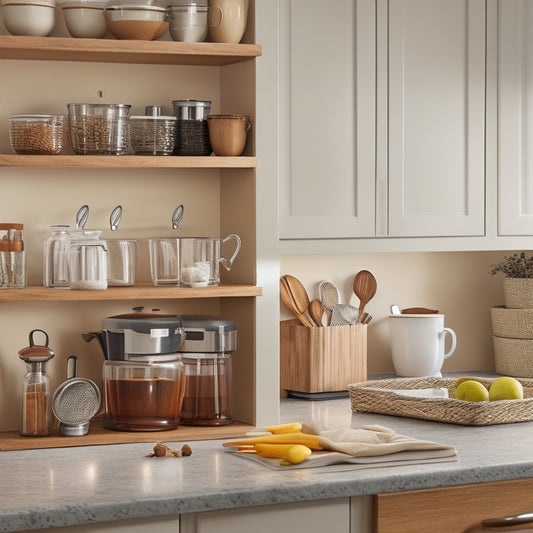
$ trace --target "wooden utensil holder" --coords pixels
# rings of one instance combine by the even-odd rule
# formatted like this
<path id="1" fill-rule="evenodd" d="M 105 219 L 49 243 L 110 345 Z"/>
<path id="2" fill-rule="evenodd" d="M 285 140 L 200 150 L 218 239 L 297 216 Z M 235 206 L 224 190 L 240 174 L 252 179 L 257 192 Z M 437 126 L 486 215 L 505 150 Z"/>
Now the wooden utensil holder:
<path id="1" fill-rule="evenodd" d="M 317 393 L 343 391 L 347 390 L 349 384 L 367 381 L 367 325 L 355 325 L 320 327 L 306 327 L 301 325 L 299 321 L 294 319 L 280 322 L 280 383 L 283 390 L 307 393 Z"/>

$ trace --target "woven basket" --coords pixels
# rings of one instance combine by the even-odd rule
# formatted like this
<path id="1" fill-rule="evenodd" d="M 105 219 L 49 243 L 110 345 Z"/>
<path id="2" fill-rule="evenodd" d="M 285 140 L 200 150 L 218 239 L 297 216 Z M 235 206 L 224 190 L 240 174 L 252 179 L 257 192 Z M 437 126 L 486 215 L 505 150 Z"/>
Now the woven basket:
<path id="1" fill-rule="evenodd" d="M 533 378 L 533 339 L 507 338 L 497 336 L 493 336 L 493 343 L 495 358 L 495 371 L 499 374 L 520 377 Z"/>
<path id="2" fill-rule="evenodd" d="M 499 337 L 503 337 L 515 339 L 533 339 L 533 308 L 528 308 L 520 309 L 514 308 L 512 309 L 501 306 L 491 307 L 491 313 L 492 335 Z"/>
<path id="3" fill-rule="evenodd" d="M 503 278 L 504 296 L 505 308 L 533 308 L 533 279 L 529 278 Z"/>
<path id="4" fill-rule="evenodd" d="M 351 406 L 354 411 L 368 412 L 464 425 L 480 426 L 528 421 L 533 420 L 533 380 L 519 379 L 524 389 L 524 400 L 507 400 L 488 402 L 470 402 L 453 399 L 455 388 L 455 379 L 443 378 L 397 378 L 393 379 L 369 381 L 348 386 Z M 430 398 L 408 397 L 395 393 L 396 390 L 435 388 L 448 388 L 450 398 Z M 488 378 L 475 378 L 488 387 L 494 379 Z"/>

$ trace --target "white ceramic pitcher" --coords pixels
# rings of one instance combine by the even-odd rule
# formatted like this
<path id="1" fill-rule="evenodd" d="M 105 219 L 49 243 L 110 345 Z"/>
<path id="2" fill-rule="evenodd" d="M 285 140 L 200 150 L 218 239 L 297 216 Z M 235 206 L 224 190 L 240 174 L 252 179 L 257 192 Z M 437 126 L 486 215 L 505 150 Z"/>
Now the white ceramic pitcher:
<path id="1" fill-rule="evenodd" d="M 455 332 L 451 329 L 444 326 L 444 314 L 399 314 L 389 316 L 391 331 L 391 343 L 393 364 L 398 376 L 405 377 L 442 377 L 441 370 L 444 360 L 450 357 L 455 351 L 457 342 Z M 449 351 L 445 353 L 445 338 L 448 333 L 451 339 L 451 345 Z"/>
<path id="2" fill-rule="evenodd" d="M 209 21 L 209 31 L 211 40 L 215 42 L 239 44 L 245 32 L 247 22 L 248 6 L 248 0 L 210 0 L 210 6 L 208 19 Z"/>

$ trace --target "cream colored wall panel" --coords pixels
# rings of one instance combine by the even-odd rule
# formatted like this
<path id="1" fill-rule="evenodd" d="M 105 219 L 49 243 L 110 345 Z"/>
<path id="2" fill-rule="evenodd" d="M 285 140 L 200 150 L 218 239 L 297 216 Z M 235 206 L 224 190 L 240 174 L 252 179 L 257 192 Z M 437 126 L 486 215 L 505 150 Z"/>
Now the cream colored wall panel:
<path id="1" fill-rule="evenodd" d="M 318 297 L 318 284 L 325 279 L 332 281 L 340 288 L 342 302 L 358 306 L 359 302 L 353 293 L 353 279 L 358 270 L 368 268 L 376 278 L 378 286 L 375 297 L 367 304 L 366 309 L 374 318 L 368 327 L 368 370 L 369 374 L 393 372 L 389 319 L 391 304 L 396 304 L 403 308 L 421 306 L 437 309 L 446 316 L 445 323 L 457 333 L 457 348 L 453 356 L 444 362 L 444 371 L 479 370 L 494 370 L 494 356 L 491 337 L 490 306 L 503 305 L 503 289 L 502 278 L 488 274 L 490 266 L 500 261 L 507 251 L 494 252 L 418 252 L 342 253 L 325 255 L 286 255 L 281 258 L 281 274 L 292 274 L 302 281 L 310 298 Z M 286 320 L 295 316 L 280 302 L 281 319 Z"/>
<path id="2" fill-rule="evenodd" d="M 280 154 L 280 238 L 314 238 L 370 236 L 374 233 L 374 87 L 375 82 L 374 29 L 375 12 L 374 3 L 367 0 L 337 0 L 330 10 L 321 0 L 286 0 L 281 4 L 280 21 L 280 107 L 279 150 Z"/>
<path id="3" fill-rule="evenodd" d="M 443 236 L 484 234 L 484 181 L 485 5 L 482 0 L 396 0 L 388 4 L 388 128 L 389 236 Z"/>
<path id="4" fill-rule="evenodd" d="M 498 234 L 503 235 L 533 235 L 533 69 L 533 6 L 530 1 L 516 0 L 499 1 L 499 105 L 498 109 L 499 127 L 499 205 Z"/>

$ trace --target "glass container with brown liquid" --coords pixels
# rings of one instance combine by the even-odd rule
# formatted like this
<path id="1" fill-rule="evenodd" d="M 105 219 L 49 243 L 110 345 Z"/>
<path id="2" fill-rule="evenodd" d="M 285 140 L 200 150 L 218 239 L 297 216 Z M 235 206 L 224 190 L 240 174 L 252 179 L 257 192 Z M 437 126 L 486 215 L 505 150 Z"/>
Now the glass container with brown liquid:
<path id="1" fill-rule="evenodd" d="M 231 381 L 232 377 L 231 360 L 231 354 L 226 353 L 216 354 L 182 354 L 185 367 L 185 391 L 182 412 L 182 423 L 186 425 L 224 425 L 232 423 L 231 412 Z"/>
<path id="2" fill-rule="evenodd" d="M 158 363 L 126 361 L 105 361 L 103 370 L 104 376 L 105 414 L 103 425 L 106 429 L 125 431 L 148 431 L 169 430 L 177 428 L 180 422 L 184 391 L 184 365 L 180 357 L 174 354 L 173 360 L 162 361 Z"/>
<path id="3" fill-rule="evenodd" d="M 185 367 L 185 387 L 181 423 L 185 425 L 212 426 L 227 425 L 233 422 L 231 413 L 232 379 L 232 353 L 236 348 L 236 337 L 237 333 L 235 324 L 231 321 L 218 318 L 197 316 L 184 316 L 183 320 L 185 335 L 185 340 L 180 350 Z"/>

